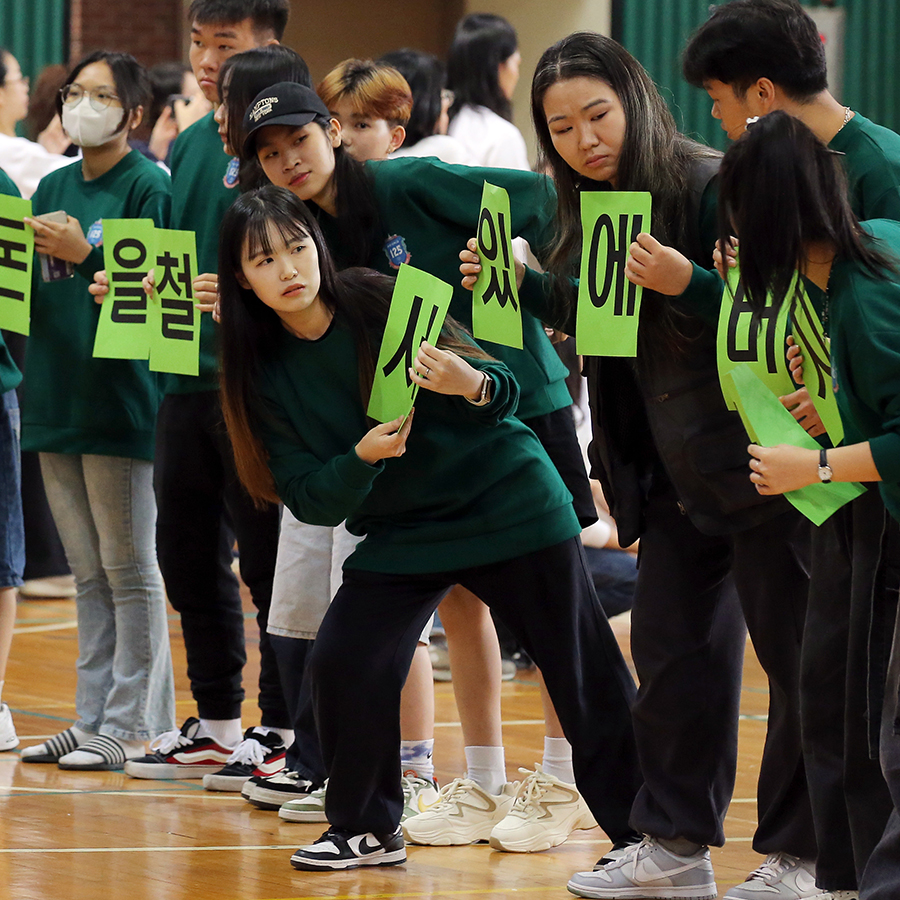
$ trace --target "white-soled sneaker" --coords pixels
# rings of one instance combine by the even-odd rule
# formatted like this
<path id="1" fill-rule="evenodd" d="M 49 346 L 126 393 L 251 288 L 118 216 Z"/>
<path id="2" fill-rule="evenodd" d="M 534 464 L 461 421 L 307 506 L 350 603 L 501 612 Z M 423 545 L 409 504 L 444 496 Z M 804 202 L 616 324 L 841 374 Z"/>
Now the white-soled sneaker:
<path id="1" fill-rule="evenodd" d="M 313 871 L 328 870 L 341 870 L 365 866 L 383 866 L 403 864 L 407 858 L 403 837 L 399 828 L 393 834 L 377 835 L 370 833 L 356 833 L 341 829 L 329 829 L 314 844 L 299 848 L 290 859 L 294 868 Z"/>
<path id="2" fill-rule="evenodd" d="M 137 759 L 129 760 L 125 763 L 125 773 L 134 778 L 167 780 L 199 778 L 220 771 L 227 762 L 234 748 L 221 746 L 213 737 L 200 735 L 200 721 L 195 717 L 189 717 L 180 729 L 161 734 L 150 743 L 150 753 Z"/>
<path id="3" fill-rule="evenodd" d="M 435 804 L 439 797 L 439 786 L 435 780 L 423 778 L 411 773 L 403 775 L 401 780 L 404 797 L 404 807 L 401 816 L 401 823 L 411 817 L 425 812 Z"/>
<path id="4" fill-rule="evenodd" d="M 279 818 L 289 822 L 312 823 L 323 823 L 328 821 L 325 812 L 325 798 L 327 787 L 327 780 L 325 786 L 312 790 L 304 796 L 284 802 L 278 810 Z"/>
<path id="5" fill-rule="evenodd" d="M 683 857 L 668 850 L 651 837 L 645 837 L 641 842 L 626 850 L 620 858 L 597 870 L 575 873 L 567 884 L 568 891 L 578 896 L 598 900 L 630 900 L 634 898 L 650 898 L 654 900 L 715 900 L 717 891 L 708 848 L 703 848 L 695 854 Z"/>
<path id="6" fill-rule="evenodd" d="M 769 855 L 764 863 L 749 875 L 746 881 L 732 888 L 726 894 L 723 900 L 811 900 L 822 895 L 822 891 L 815 884 L 815 862 L 803 860 L 785 853 L 774 853 Z M 831 892 L 825 892 L 825 897 L 829 896 Z"/>
<path id="7" fill-rule="evenodd" d="M 593 828 L 597 823 L 577 788 L 543 772 L 537 765 L 534 772 L 520 767 L 519 772 L 525 775 L 510 811 L 491 831 L 490 844 L 494 849 L 512 852 L 538 852 L 563 843 L 574 830 Z"/>
<path id="8" fill-rule="evenodd" d="M 6 703 L 0 703 L 0 752 L 8 751 L 16 748 L 19 744 L 19 740 L 15 730 L 11 712 Z"/>
<path id="9" fill-rule="evenodd" d="M 278 773 L 268 776 L 253 776 L 244 785 L 241 791 L 242 797 L 259 809 L 270 810 L 279 810 L 284 803 L 294 800 L 304 799 L 322 786 L 306 778 L 296 771 L 285 768 Z"/>
<path id="10" fill-rule="evenodd" d="M 284 769 L 286 748 L 279 734 L 265 727 L 256 726 L 247 730 L 242 741 L 230 755 L 226 764 L 219 772 L 203 776 L 203 788 L 212 791 L 241 791 L 245 783 L 253 776 L 267 776 L 275 774 Z"/>
<path id="11" fill-rule="evenodd" d="M 413 844 L 442 846 L 467 844 L 479 841 L 488 841 L 494 826 L 504 818 L 511 808 L 519 786 L 519 782 L 507 783 L 499 795 L 489 794 L 471 779 L 457 778 L 442 788 L 435 803 L 425 812 L 407 818 L 401 825 L 405 839 Z"/>

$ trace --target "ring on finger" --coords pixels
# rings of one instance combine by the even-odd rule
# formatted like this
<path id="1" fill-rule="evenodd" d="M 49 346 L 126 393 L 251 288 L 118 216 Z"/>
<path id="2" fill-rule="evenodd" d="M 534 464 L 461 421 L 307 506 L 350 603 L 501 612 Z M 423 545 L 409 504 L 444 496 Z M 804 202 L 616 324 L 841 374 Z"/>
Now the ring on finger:
<path id="1" fill-rule="evenodd" d="M 430 376 L 431 372 L 432 371 L 430 367 L 426 367 L 426 371 L 424 376 L 426 379 Z"/>

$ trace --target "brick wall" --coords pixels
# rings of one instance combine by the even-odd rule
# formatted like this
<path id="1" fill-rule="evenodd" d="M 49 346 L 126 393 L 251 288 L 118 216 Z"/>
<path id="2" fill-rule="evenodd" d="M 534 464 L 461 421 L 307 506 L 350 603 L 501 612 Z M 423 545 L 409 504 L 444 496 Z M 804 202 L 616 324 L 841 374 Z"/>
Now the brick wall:
<path id="1" fill-rule="evenodd" d="M 184 16 L 182 0 L 131 0 L 127 3 L 120 0 L 71 0 L 70 13 L 71 48 L 70 57 L 73 62 L 96 49 L 110 49 L 130 52 L 147 67 L 159 62 L 183 59 Z"/>

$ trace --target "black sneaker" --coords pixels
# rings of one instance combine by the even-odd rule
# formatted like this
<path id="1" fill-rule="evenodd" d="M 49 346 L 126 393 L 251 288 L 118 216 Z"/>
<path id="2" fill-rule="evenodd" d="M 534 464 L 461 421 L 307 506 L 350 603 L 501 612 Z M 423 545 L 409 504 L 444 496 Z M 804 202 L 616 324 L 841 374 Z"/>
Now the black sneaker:
<path id="1" fill-rule="evenodd" d="M 279 733 L 257 726 L 249 729 L 245 732 L 243 740 L 230 755 L 225 766 L 214 774 L 208 774 L 203 777 L 203 788 L 212 791 L 241 791 L 245 783 L 253 776 L 267 777 L 283 770 L 286 749 Z"/>
<path id="2" fill-rule="evenodd" d="M 277 810 L 287 801 L 306 798 L 309 793 L 323 786 L 303 777 L 298 772 L 282 768 L 280 772 L 267 777 L 253 776 L 244 784 L 241 790 L 242 797 L 258 808 L 269 810 Z"/>
<path id="3" fill-rule="evenodd" d="M 312 845 L 299 848 L 291 858 L 292 867 L 302 870 L 340 870 L 364 866 L 385 866 L 405 863 L 407 857 L 402 833 L 399 827 L 394 833 L 378 835 L 370 833 L 357 833 L 341 829 L 329 829 Z"/>

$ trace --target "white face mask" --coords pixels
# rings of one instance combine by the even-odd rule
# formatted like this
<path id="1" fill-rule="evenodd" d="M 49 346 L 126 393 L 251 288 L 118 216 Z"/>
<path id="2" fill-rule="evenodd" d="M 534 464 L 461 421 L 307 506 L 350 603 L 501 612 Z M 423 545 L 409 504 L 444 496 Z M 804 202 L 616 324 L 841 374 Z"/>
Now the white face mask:
<path id="1" fill-rule="evenodd" d="M 74 106 L 63 105 L 62 118 L 63 128 L 74 143 L 82 148 L 97 147 L 109 142 L 117 132 L 124 116 L 124 110 L 120 107 L 110 106 L 100 111 L 95 110 L 85 97 Z"/>

